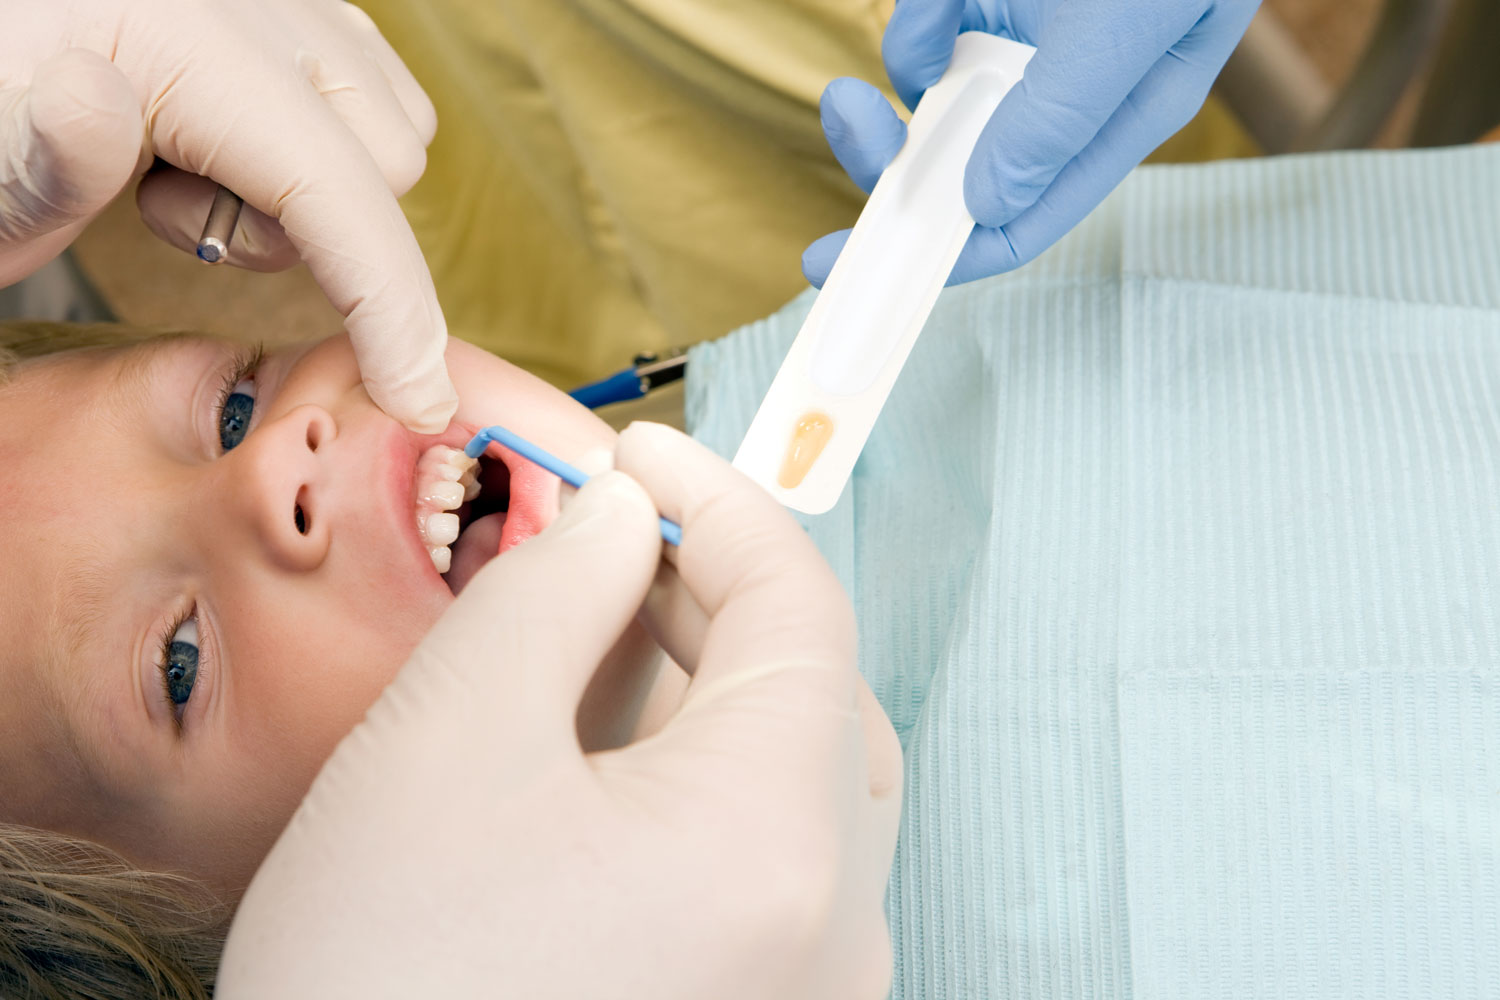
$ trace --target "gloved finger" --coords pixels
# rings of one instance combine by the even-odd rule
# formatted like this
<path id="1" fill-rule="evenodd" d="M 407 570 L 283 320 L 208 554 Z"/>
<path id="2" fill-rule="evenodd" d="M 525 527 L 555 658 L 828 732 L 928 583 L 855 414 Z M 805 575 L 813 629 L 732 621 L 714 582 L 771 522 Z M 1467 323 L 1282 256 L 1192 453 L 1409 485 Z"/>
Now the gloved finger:
<path id="1" fill-rule="evenodd" d="M 0 148 L 6 155 L 0 167 L 0 288 L 30 273 L 55 256 L 121 190 L 142 163 L 142 122 L 138 100 L 129 81 L 104 57 L 80 48 L 57 53 L 39 64 L 28 86 L 0 90 Z"/>
<path id="2" fill-rule="evenodd" d="M 1012 224 L 998 228 L 974 227 L 945 284 L 951 286 L 985 278 L 1011 270 L 1030 260 L 1046 246 L 1027 247 L 1028 256 L 1024 256 L 1012 242 L 1010 234 L 1022 220 L 1018 220 Z M 1045 196 L 1027 213 L 1023 213 L 1023 218 L 1034 210 L 1039 220 L 1051 206 L 1043 207 Z M 1044 237 L 1054 241 L 1066 233 L 1069 227 L 1065 226 Z"/>
<path id="3" fill-rule="evenodd" d="M 1034 204 L 1002 228 L 975 228 L 947 283 L 956 284 L 1005 272 L 1030 261 L 1070 231 L 1129 174 L 1154 148 L 1185 124 L 1201 105 L 1216 72 L 1169 56 L 1153 67 L 1089 145 L 1068 163 Z"/>
<path id="4" fill-rule="evenodd" d="M 802 270 L 809 283 L 815 287 L 821 288 L 826 281 L 837 259 L 852 233 L 852 229 L 845 229 L 820 238 L 806 248 L 802 256 Z"/>
<path id="5" fill-rule="evenodd" d="M 649 587 L 661 552 L 657 513 L 642 488 L 621 473 L 608 472 L 591 479 L 566 505 L 554 522 L 527 543 L 486 564 L 441 617 L 392 686 L 391 695 L 400 702 L 408 689 L 423 700 L 435 697 L 433 690 L 449 691 L 457 700 L 450 712 L 475 712 L 475 733 L 494 728 L 511 731 L 533 761 L 549 753 L 579 753 L 573 723 L 583 693 L 599 665 L 632 620 Z"/>
<path id="6" fill-rule="evenodd" d="M 1202 14 L 1201 4 L 1176 5 L 1149 18 L 1139 18 L 1132 7 L 1107 0 L 1076 0 L 1061 5 L 1043 30 L 1020 83 L 1005 96 L 983 130 L 965 172 L 964 193 L 969 210 L 979 225 L 992 228 L 1007 224 L 1036 202 L 1065 166 L 1089 144 L 1163 54 L 1189 32 Z"/>
<path id="7" fill-rule="evenodd" d="M 903 759 L 902 750 L 888 716 L 863 678 L 855 675 L 856 705 L 862 726 L 869 791 L 882 805 L 879 842 L 886 845 L 876 851 L 880 872 L 888 871 L 899 822 Z M 696 673 L 698 658 L 711 624 L 710 618 L 685 584 L 675 565 L 676 556 L 660 564 L 645 603 L 644 621 L 653 635 L 675 662 L 691 675 Z M 639 431 L 632 430 L 632 440 Z"/>
<path id="8" fill-rule="evenodd" d="M 896 114 L 879 90 L 856 78 L 839 78 L 824 90 L 820 104 L 823 127 L 834 155 L 854 182 L 866 192 L 872 191 L 880 176 L 905 143 L 907 125 Z M 811 285 L 821 288 L 848 239 L 850 229 L 821 237 L 805 250 L 802 257 L 802 271 Z"/>
<path id="9" fill-rule="evenodd" d="M 857 677 L 857 707 L 860 714 L 867 751 L 870 790 L 872 795 L 883 800 L 896 799 L 898 806 L 902 784 L 903 755 L 899 740 L 888 716 L 864 678 Z"/>
<path id="10" fill-rule="evenodd" d="M 868 807 L 869 815 L 861 827 L 869 832 L 860 849 L 862 854 L 861 869 L 873 875 L 866 883 L 872 894 L 870 905 L 878 911 L 885 886 L 884 876 L 889 873 L 899 832 L 904 774 L 904 763 L 902 747 L 890 720 L 867 683 L 860 677 L 858 692 L 858 706 L 864 738 L 869 796 Z"/>
<path id="11" fill-rule="evenodd" d="M 720 457 L 682 433 L 661 425 L 637 422 L 620 434 L 616 450 L 616 469 L 628 473 L 645 487 L 662 514 L 682 525 L 683 541 L 675 556 L 676 569 L 711 623 L 705 642 L 699 679 L 709 680 L 742 668 L 743 664 L 772 662 L 794 649 L 796 658 L 835 664 L 852 664 L 852 634 L 838 626 L 853 624 L 848 601 L 831 569 L 803 530 L 784 508 Z M 853 705 L 853 672 L 839 672 L 839 680 Z M 720 633 L 735 635 L 744 642 L 715 651 Z"/>
<path id="12" fill-rule="evenodd" d="M 650 636 L 667 655 L 690 675 L 695 671 L 699 653 L 708 624 L 707 616 L 684 585 L 675 567 L 676 548 L 664 546 L 661 559 L 638 616 Z M 573 460 L 573 466 L 590 479 L 614 468 L 614 450 L 601 448 L 590 451 Z M 567 503 L 578 491 L 566 482 L 560 485 L 560 495 Z"/>
<path id="13" fill-rule="evenodd" d="M 158 238 L 187 253 L 195 253 L 210 207 L 219 185 L 210 179 L 163 165 L 148 172 L 137 187 L 136 200 L 143 220 Z M 255 271 L 268 272 L 285 270 L 300 262 L 299 256 L 278 222 L 247 204 L 242 210 L 234 231 L 225 263 Z"/>
<path id="14" fill-rule="evenodd" d="M 369 151 L 305 81 L 273 63 L 254 64 L 254 53 L 246 53 L 251 65 L 241 67 L 236 81 L 255 80 L 262 91 L 253 102 L 208 71 L 193 72 L 192 102 L 164 99 L 157 107 L 154 133 L 157 154 L 188 171 L 209 176 L 278 221 L 334 307 L 344 315 L 366 389 L 378 406 L 416 431 L 435 432 L 446 426 L 457 401 L 445 367 L 446 328 L 429 272 L 410 227 Z M 198 113 L 204 105 L 229 109 L 230 121 Z"/>
<path id="15" fill-rule="evenodd" d="M 297 5 L 283 30 L 297 33 L 298 41 L 294 56 L 296 68 L 376 159 L 392 191 L 400 196 L 414 185 L 425 168 L 428 137 L 423 137 L 378 59 L 372 43 L 384 41 L 372 20 L 362 11 L 343 0 L 324 0 Z"/>
<path id="16" fill-rule="evenodd" d="M 424 147 L 431 144 L 437 128 L 437 115 L 431 100 L 367 13 L 353 3 L 344 3 L 337 7 L 337 15 L 353 24 L 367 56 L 383 75 Z"/>
<path id="17" fill-rule="evenodd" d="M 334 61 L 322 54 L 304 50 L 297 55 L 298 66 L 310 84 L 366 148 L 379 166 L 388 187 L 397 197 L 409 191 L 421 176 L 426 167 L 426 142 L 420 137 L 379 67 L 361 54 L 356 58 Z"/>
<path id="18" fill-rule="evenodd" d="M 835 80 L 826 87 L 820 101 L 821 122 L 830 147 L 838 161 L 856 185 L 868 194 L 905 142 L 907 127 L 877 88 L 855 78 L 846 77 Z"/>
<path id="19" fill-rule="evenodd" d="M 685 585 L 675 566 L 672 549 L 667 547 L 642 608 L 641 621 L 664 652 L 690 676 L 696 673 L 699 657 L 710 623 L 708 616 Z"/>
<path id="20" fill-rule="evenodd" d="M 964 12 L 964 0 L 906 0 L 897 4 L 883 36 L 882 53 L 886 70 L 898 95 L 909 109 L 915 109 L 921 95 L 941 77 L 951 61 Z"/>
<path id="21" fill-rule="evenodd" d="M 709 619 L 695 673 L 681 709 L 654 738 L 663 753 L 718 753 L 729 745 L 735 749 L 724 762 L 725 780 L 762 781 L 767 774 L 796 775 L 782 786 L 791 814 L 817 818 L 836 807 L 831 793 L 841 793 L 864 753 L 857 707 L 853 611 L 836 577 L 803 530 L 785 509 L 721 458 L 684 435 L 660 425 L 636 423 L 620 434 L 615 463 L 645 487 L 663 514 L 680 522 L 684 538 L 676 556 L 677 573 Z"/>

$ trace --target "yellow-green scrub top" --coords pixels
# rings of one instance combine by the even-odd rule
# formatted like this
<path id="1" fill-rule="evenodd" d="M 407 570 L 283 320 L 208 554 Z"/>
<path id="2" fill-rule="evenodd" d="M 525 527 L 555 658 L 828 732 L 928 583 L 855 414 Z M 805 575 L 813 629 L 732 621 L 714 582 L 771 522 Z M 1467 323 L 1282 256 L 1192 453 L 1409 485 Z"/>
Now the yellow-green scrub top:
<path id="1" fill-rule="evenodd" d="M 853 224 L 864 198 L 829 153 L 818 122 L 818 99 L 829 79 L 846 74 L 884 82 L 879 43 L 894 0 L 397 0 L 360 0 L 425 88 L 438 109 L 439 127 L 423 180 L 402 200 L 430 263 L 451 332 L 566 386 L 623 366 L 636 350 L 698 342 L 771 312 L 804 288 L 799 256 L 808 242 L 827 232 Z"/>
<path id="2" fill-rule="evenodd" d="M 424 177 L 403 202 L 429 261 L 452 334 L 485 347 L 565 387 L 622 367 L 636 351 L 698 342 L 770 313 L 805 288 L 799 259 L 808 242 L 852 223 L 865 199 L 832 158 L 821 131 L 817 102 L 829 80 L 848 74 L 888 87 L 879 46 L 895 0 L 360 0 L 437 105 L 439 127 Z"/>

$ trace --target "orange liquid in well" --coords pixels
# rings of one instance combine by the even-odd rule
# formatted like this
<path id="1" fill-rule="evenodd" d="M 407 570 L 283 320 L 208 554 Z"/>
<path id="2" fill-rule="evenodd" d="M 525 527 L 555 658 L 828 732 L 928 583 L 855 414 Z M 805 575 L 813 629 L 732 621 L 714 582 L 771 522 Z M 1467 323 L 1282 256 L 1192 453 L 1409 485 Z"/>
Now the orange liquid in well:
<path id="1" fill-rule="evenodd" d="M 800 485 L 813 464 L 825 448 L 833 432 L 833 419 L 822 412 L 810 411 L 798 419 L 777 479 L 778 485 L 785 489 L 793 489 Z"/>

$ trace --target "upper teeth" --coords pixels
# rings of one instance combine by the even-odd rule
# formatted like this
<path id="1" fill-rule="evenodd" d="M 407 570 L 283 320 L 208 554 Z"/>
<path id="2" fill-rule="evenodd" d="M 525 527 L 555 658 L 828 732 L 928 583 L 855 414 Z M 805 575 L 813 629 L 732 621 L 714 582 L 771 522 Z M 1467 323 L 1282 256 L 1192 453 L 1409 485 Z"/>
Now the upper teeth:
<path id="1" fill-rule="evenodd" d="M 414 506 L 419 534 L 438 572 L 447 573 L 451 566 L 451 544 L 459 535 L 459 517 L 450 512 L 478 495 L 477 463 L 458 449 L 437 445 L 421 455 L 416 467 Z"/>
<path id="2" fill-rule="evenodd" d="M 438 509 L 449 510 L 457 508 L 465 499 L 465 486 L 459 482 L 455 481 L 440 480 L 432 484 L 427 490 L 426 494 L 420 498 L 430 502 Z"/>

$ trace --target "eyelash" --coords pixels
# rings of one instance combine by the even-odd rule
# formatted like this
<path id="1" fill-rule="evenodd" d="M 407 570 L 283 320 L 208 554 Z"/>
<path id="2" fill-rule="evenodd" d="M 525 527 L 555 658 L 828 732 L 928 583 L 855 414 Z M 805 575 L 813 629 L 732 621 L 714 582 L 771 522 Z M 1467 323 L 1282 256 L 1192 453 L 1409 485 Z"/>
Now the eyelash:
<path id="1" fill-rule="evenodd" d="M 172 713 L 179 735 L 182 730 L 182 711 L 186 709 L 186 703 L 180 707 L 173 705 L 168 678 L 168 670 L 171 658 L 171 646 L 174 636 L 185 623 L 196 616 L 196 604 L 179 613 L 169 622 L 160 634 L 158 644 L 158 669 L 163 702 Z"/>
<path id="2" fill-rule="evenodd" d="M 236 385 L 243 380 L 252 378 L 264 360 L 265 350 L 263 343 L 258 343 L 253 347 L 239 352 L 226 369 L 222 378 L 216 401 L 213 408 L 214 426 L 216 429 L 222 420 L 224 409 Z"/>

